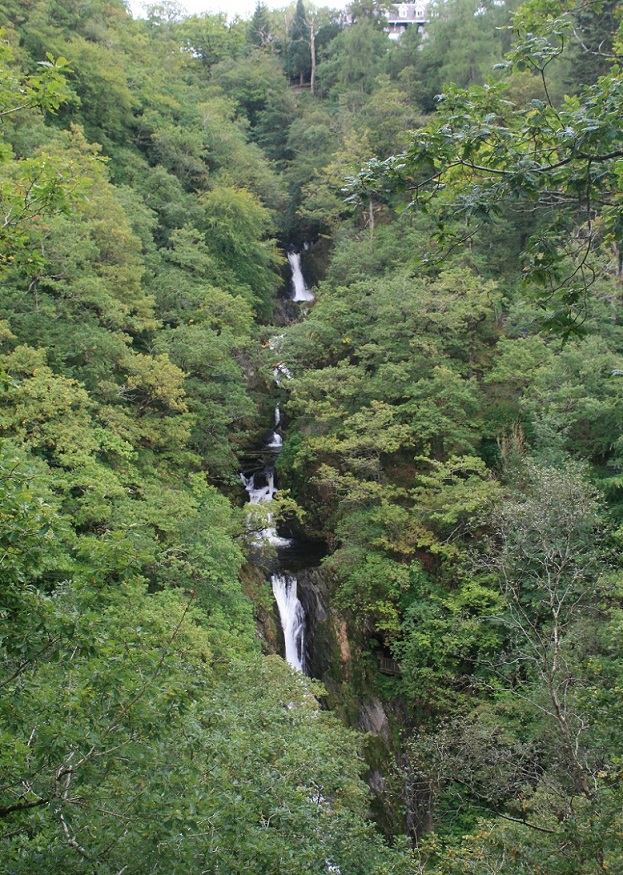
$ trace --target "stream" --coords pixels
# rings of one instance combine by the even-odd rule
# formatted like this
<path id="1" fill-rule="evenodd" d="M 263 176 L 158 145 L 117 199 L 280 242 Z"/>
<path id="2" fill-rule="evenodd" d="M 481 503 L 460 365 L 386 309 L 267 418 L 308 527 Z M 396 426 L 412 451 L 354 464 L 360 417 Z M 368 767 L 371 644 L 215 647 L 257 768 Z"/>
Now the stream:
<path id="1" fill-rule="evenodd" d="M 335 641 L 327 637 L 328 620 L 325 583 L 319 561 L 326 555 L 326 544 L 308 540 L 304 537 L 282 537 L 269 507 L 278 489 L 275 471 L 276 462 L 283 444 L 281 410 L 275 405 L 272 431 L 266 434 L 262 448 L 253 452 L 253 468 L 239 474 L 248 495 L 247 516 L 251 537 L 258 549 L 258 565 L 267 566 L 266 553 L 261 549 L 269 544 L 273 549 L 269 564 L 272 572 L 270 580 L 283 634 L 285 660 L 297 671 L 318 678 L 324 678 L 326 652 L 337 644 L 342 661 L 350 661 L 350 652 L 344 622 Z M 301 254 L 289 246 L 287 255 L 291 270 L 290 301 L 304 304 L 314 301 L 314 293 L 306 284 L 302 269 Z M 384 738 L 385 726 L 389 726 L 381 704 L 376 698 L 362 704 L 359 725 L 362 730 Z M 275 386 L 284 390 L 293 376 L 285 363 L 278 358 L 283 335 L 274 335 L 267 344 L 275 356 L 273 375 Z M 326 872 L 340 874 L 340 866 L 328 857 L 324 862 Z M 321 795 L 316 801 L 318 805 L 331 805 Z M 304 318 L 307 309 L 302 305 L 299 317 Z"/>
<path id="2" fill-rule="evenodd" d="M 254 539 L 259 546 L 266 542 L 276 549 L 278 570 L 271 576 L 272 589 L 279 613 L 285 647 L 285 658 L 291 666 L 302 673 L 306 673 L 305 636 L 306 614 L 298 595 L 298 578 L 288 567 L 297 554 L 297 545 L 294 539 L 280 537 L 271 513 L 254 514 L 254 507 L 271 502 L 277 490 L 274 465 L 284 440 L 279 432 L 281 421 L 280 409 L 276 405 L 274 413 L 274 428 L 262 451 L 266 461 L 263 471 L 240 475 L 245 489 L 248 494 L 248 518 L 250 528 L 255 529 Z M 310 302 L 314 300 L 313 291 L 307 286 L 302 271 L 301 254 L 290 247 L 287 252 L 291 273 L 291 300 L 295 302 Z M 278 363 L 272 371 L 276 386 L 281 386 L 283 381 L 291 378 L 292 374 L 283 363 Z M 269 343 L 270 348 L 278 352 L 281 336 L 275 336 Z"/>

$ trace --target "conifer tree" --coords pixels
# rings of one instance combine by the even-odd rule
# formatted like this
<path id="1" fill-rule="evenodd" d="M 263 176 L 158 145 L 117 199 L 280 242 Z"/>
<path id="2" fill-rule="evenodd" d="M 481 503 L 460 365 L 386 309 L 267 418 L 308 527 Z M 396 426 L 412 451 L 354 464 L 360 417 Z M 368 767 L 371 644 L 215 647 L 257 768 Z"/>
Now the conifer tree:
<path id="1" fill-rule="evenodd" d="M 310 31 L 303 0 L 298 0 L 289 33 L 289 39 L 286 62 L 286 70 L 289 76 L 294 79 L 298 78 L 301 87 L 311 72 Z"/>
<path id="2" fill-rule="evenodd" d="M 272 41 L 273 37 L 271 24 L 268 9 L 264 3 L 258 2 L 254 13 L 249 25 L 247 39 L 247 43 L 253 48 L 266 48 Z"/>

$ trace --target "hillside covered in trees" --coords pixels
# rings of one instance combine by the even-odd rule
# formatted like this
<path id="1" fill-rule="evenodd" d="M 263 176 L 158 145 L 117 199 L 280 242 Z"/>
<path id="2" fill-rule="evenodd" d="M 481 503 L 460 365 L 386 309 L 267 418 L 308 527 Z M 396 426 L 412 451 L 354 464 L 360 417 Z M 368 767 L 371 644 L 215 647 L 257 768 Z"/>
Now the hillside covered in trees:
<path id="1" fill-rule="evenodd" d="M 615 0 L 448 0 L 431 3 L 425 30 L 411 26 L 395 41 L 385 32 L 387 3 L 355 0 L 347 13 L 299 1 L 274 13 L 260 3 L 250 21 L 213 14 L 186 17 L 173 2 L 150 6 L 145 19 L 134 20 L 121 0 L 4 0 L 0 22 L 0 875 L 200 875 L 339 873 L 343 875 L 596 875 L 623 872 L 623 472 L 623 101 L 621 8 Z M 284 663 L 269 579 L 276 555 L 257 546 L 267 515 L 249 519 L 240 474 L 265 439 L 278 407 L 283 444 L 276 463 L 277 493 L 264 507 L 283 532 L 315 546 L 314 573 L 325 623 L 306 677 Z M 314 302 L 290 301 L 287 252 L 300 252 Z"/>

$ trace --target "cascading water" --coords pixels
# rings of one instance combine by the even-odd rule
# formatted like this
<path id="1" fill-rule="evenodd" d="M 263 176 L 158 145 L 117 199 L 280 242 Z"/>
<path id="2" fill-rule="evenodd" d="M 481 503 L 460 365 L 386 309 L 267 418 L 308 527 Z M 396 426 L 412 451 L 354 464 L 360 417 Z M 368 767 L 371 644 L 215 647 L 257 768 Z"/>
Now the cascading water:
<path id="1" fill-rule="evenodd" d="M 301 254 L 291 250 L 287 254 L 292 273 L 292 285 L 293 295 L 292 300 L 295 302 L 309 302 L 314 300 L 314 294 L 308 287 L 305 282 L 302 271 L 301 260 Z"/>
<path id="2" fill-rule="evenodd" d="M 271 467 L 264 470 L 265 486 L 256 487 L 254 473 L 247 477 L 243 474 L 240 475 L 245 489 L 249 496 L 249 504 L 253 506 L 273 501 L 276 490 L 274 482 L 274 471 Z M 264 517 L 260 517 L 260 523 L 266 524 L 256 533 L 256 541 L 260 543 L 266 542 L 275 547 L 282 547 L 290 545 L 290 540 L 279 536 L 273 523 L 273 515 L 269 513 Z M 257 514 L 254 521 L 254 515 L 252 509 L 248 515 L 249 524 L 253 529 Z"/>
<path id="3" fill-rule="evenodd" d="M 241 478 L 249 497 L 250 508 L 248 516 L 250 528 L 256 528 L 255 540 L 257 544 L 268 543 L 277 549 L 290 547 L 292 540 L 278 536 L 271 513 L 254 516 L 253 507 L 272 501 L 277 490 L 274 477 L 274 460 L 282 446 L 283 440 L 277 430 L 281 423 L 281 413 L 278 405 L 274 414 L 274 430 L 266 442 L 265 449 L 270 452 L 270 461 L 261 475 L 259 471 L 246 475 L 242 473 Z M 272 575 L 271 581 L 283 631 L 285 646 L 285 657 L 289 664 L 299 671 L 305 674 L 305 613 L 297 592 L 298 580 L 292 573 L 277 573 Z M 302 273 L 300 253 L 292 251 L 287 253 L 292 272 L 291 282 L 294 302 L 313 301 L 314 295 L 306 284 Z M 292 379 L 292 374 L 285 364 L 279 362 L 274 366 L 273 375 L 277 386 L 281 386 L 281 378 Z M 268 347 L 278 353 L 283 335 L 277 335 L 268 342 Z M 265 485 L 256 485 L 257 476 L 263 477 Z"/>
<path id="4" fill-rule="evenodd" d="M 282 438 L 276 430 L 280 424 L 280 411 L 278 405 L 275 409 L 274 420 L 275 418 L 275 430 L 272 434 L 270 439 L 268 443 L 267 442 L 267 447 L 273 449 L 281 449 L 283 442 Z"/>
<path id="5" fill-rule="evenodd" d="M 285 657 L 288 663 L 296 669 L 304 673 L 305 669 L 304 644 L 305 624 L 305 617 L 303 608 L 297 594 L 297 579 L 294 575 L 274 574 L 271 578 L 273 591 L 278 608 L 284 636 L 285 648 Z"/>
<path id="6" fill-rule="evenodd" d="M 280 375 L 284 376 L 288 379 L 292 379 L 292 372 L 282 363 L 278 363 L 273 370 L 273 375 L 277 386 L 281 385 L 280 379 Z"/>

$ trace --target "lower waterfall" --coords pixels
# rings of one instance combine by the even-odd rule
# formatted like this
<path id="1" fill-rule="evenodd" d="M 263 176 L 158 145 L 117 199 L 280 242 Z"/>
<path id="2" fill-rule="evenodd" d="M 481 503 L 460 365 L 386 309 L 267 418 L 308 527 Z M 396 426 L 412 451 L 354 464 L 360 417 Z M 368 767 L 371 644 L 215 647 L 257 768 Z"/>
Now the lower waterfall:
<path id="1" fill-rule="evenodd" d="M 301 254 L 292 249 L 286 253 L 292 273 L 291 283 L 293 295 L 291 299 L 295 302 L 310 302 L 314 300 L 314 295 L 305 282 L 302 271 L 301 262 Z"/>
<path id="2" fill-rule="evenodd" d="M 278 608 L 284 636 L 285 648 L 285 657 L 288 663 L 296 669 L 305 674 L 304 638 L 305 634 L 305 617 L 303 608 L 297 593 L 297 579 L 294 575 L 274 574 L 271 578 L 273 591 Z"/>

